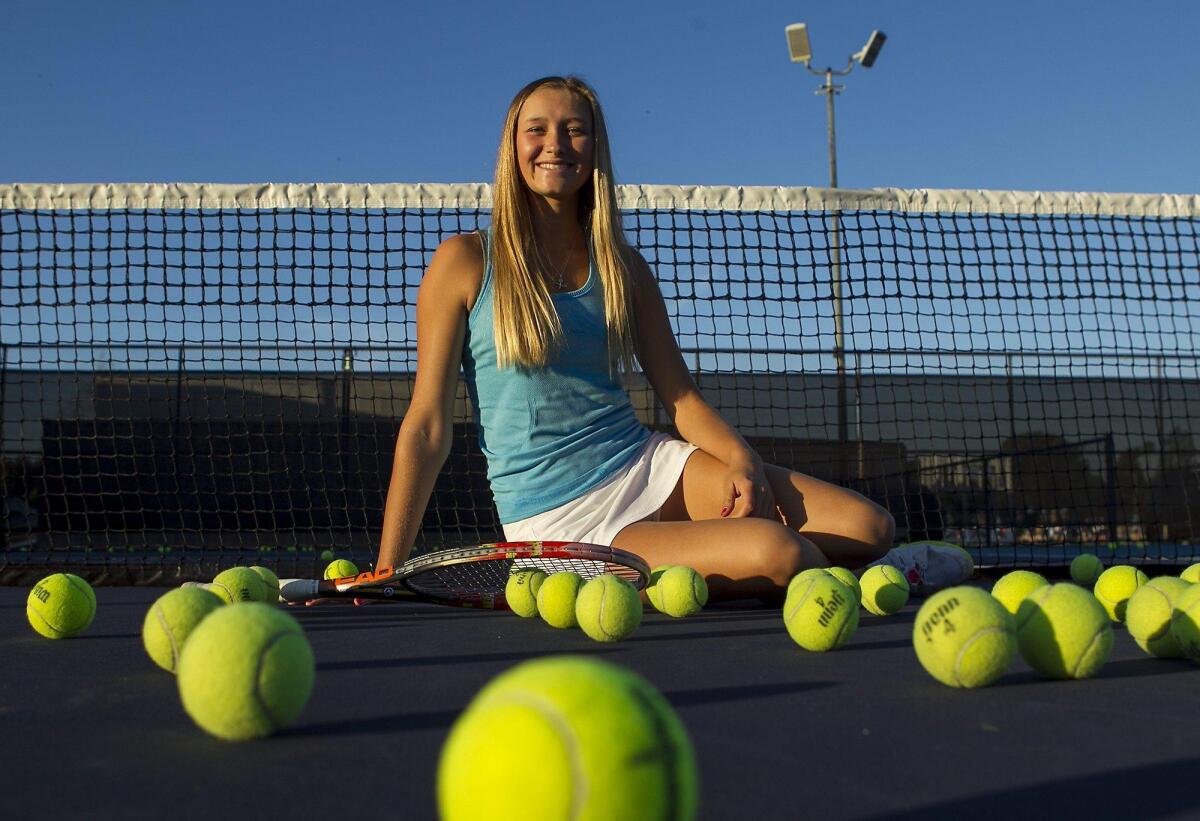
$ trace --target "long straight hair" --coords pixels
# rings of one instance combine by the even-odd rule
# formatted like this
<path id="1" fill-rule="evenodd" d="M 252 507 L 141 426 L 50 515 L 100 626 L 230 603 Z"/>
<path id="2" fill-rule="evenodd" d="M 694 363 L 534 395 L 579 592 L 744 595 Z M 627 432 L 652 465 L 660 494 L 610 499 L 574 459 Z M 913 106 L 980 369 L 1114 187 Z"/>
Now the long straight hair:
<path id="1" fill-rule="evenodd" d="M 577 193 L 579 224 L 584 230 L 604 288 L 604 302 L 610 374 L 632 371 L 636 344 L 632 304 L 631 251 L 622 231 L 605 122 L 597 95 L 587 84 L 575 77 L 550 76 L 533 81 L 520 90 L 508 108 L 500 143 L 493 194 L 493 240 L 491 247 L 493 270 L 493 316 L 497 366 L 545 367 L 562 340 L 562 329 L 541 266 L 525 185 L 520 173 L 515 147 L 517 119 L 524 102 L 539 88 L 553 88 L 567 91 L 590 104 L 593 135 L 592 177 Z"/>

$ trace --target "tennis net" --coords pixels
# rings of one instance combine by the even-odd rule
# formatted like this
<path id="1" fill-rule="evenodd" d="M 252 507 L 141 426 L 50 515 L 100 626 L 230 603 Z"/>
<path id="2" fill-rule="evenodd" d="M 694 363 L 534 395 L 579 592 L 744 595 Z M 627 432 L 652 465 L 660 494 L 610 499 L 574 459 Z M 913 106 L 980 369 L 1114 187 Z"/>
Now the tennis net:
<path id="1" fill-rule="evenodd" d="M 1061 565 L 1082 550 L 1133 563 L 1185 562 L 1199 557 L 1200 456 L 1197 452 L 1200 197 L 917 190 L 622 186 L 625 231 L 656 271 L 684 357 L 704 395 L 769 461 L 858 489 L 893 511 L 901 540 L 941 538 L 967 545 L 981 565 Z M 415 300 L 421 275 L 439 241 L 489 224 L 490 188 L 484 185 L 0 185 L 0 533 L 6 574 L 48 564 L 93 566 L 93 574 L 158 581 L 199 563 L 300 562 L 327 548 L 366 561 L 376 548 L 395 434 L 407 405 L 415 369 Z M 464 386 L 459 388 L 452 453 L 425 515 L 418 551 L 500 537 Z M 670 432 L 671 426 L 640 373 L 627 384 L 644 424 Z"/>

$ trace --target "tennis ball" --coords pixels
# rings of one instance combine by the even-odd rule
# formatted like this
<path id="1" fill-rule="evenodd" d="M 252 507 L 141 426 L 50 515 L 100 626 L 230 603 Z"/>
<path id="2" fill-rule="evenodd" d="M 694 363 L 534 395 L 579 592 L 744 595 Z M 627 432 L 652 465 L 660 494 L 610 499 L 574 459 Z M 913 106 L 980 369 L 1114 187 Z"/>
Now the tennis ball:
<path id="1" fill-rule="evenodd" d="M 262 602 L 265 595 L 263 579 L 248 567 L 237 566 L 220 572 L 211 582 L 209 589 L 223 600 L 226 604 L 234 604 L 248 602 Z"/>
<path id="2" fill-rule="evenodd" d="M 537 593 L 547 576 L 545 571 L 524 569 L 514 572 L 510 575 L 505 587 L 505 598 L 510 609 L 516 614 L 525 618 L 534 617 L 537 613 Z"/>
<path id="3" fill-rule="evenodd" d="M 665 568 L 655 582 L 653 588 L 653 594 L 647 593 L 652 605 L 660 612 L 673 617 L 684 617 L 692 615 L 703 609 L 708 599 L 708 591 L 705 579 L 696 571 L 689 567 L 680 565 Z"/>
<path id="4" fill-rule="evenodd" d="M 1077 555 L 1070 563 L 1070 576 L 1075 583 L 1089 588 L 1093 587 L 1104 569 L 1101 561 L 1096 555 L 1084 553 Z"/>
<path id="5" fill-rule="evenodd" d="M 1091 593 L 1081 587 L 1066 582 L 1035 589 L 1020 603 L 1016 617 L 1016 626 L 1019 651 L 1027 663 L 1044 676 L 1057 679 L 1087 678 L 1095 674 L 1108 659 L 1113 643 L 1111 622 L 1102 606 Z"/>
<path id="6" fill-rule="evenodd" d="M 578 819 L 582 821 L 638 821 L 649 818 L 685 821 L 695 818 L 698 800 L 697 771 L 691 743 L 676 713 L 657 690 L 636 674 L 601 660 L 557 655 L 528 661 L 511 668 L 486 685 L 457 719 L 442 750 L 437 772 L 437 798 L 442 821 L 488 818 L 498 821 Z M 529 762 L 514 783 L 513 761 Z"/>
<path id="7" fill-rule="evenodd" d="M 143 645 L 150 658 L 162 669 L 174 673 L 183 647 L 188 637 L 199 623 L 214 610 L 223 606 L 224 602 L 214 593 L 198 587 L 182 587 L 170 591 L 159 597 L 148 611 L 144 620 L 142 630 Z"/>
<path id="8" fill-rule="evenodd" d="M 319 558 L 323 561 L 327 562 L 333 560 L 334 556 L 332 550 L 326 549 L 319 554 Z"/>
<path id="9" fill-rule="evenodd" d="M 641 623 L 642 613 L 642 603 L 638 591 L 632 584 L 611 574 L 604 574 L 588 580 L 579 590 L 575 604 L 575 617 L 583 632 L 595 641 L 608 642 L 621 640 L 633 633 Z"/>
<path id="10" fill-rule="evenodd" d="M 951 687 L 973 688 L 987 686 L 1000 677 L 1009 667 L 1017 648 L 1017 640 L 1012 615 L 1000 601 L 977 587 L 958 586 L 939 591 L 926 600 L 917 613 L 913 631 L 913 645 L 920 663 L 933 678 Z"/>
<path id="11" fill-rule="evenodd" d="M 876 565 L 867 569 L 860 578 L 861 600 L 862 606 L 875 615 L 886 615 L 894 613 L 903 607 L 907 602 L 909 594 L 909 586 L 907 581 L 898 569 L 889 565 Z"/>
<path id="12" fill-rule="evenodd" d="M 1015 615 L 1022 600 L 1032 591 L 1050 583 L 1044 577 L 1034 571 L 1016 570 L 999 578 L 992 588 L 991 595 L 1002 604 L 1009 613 Z"/>
<path id="13" fill-rule="evenodd" d="M 1101 573 L 1094 586 L 1094 594 L 1113 622 L 1124 622 L 1127 601 L 1137 589 L 1146 583 L 1148 579 L 1143 571 L 1128 565 L 1119 565 L 1107 569 Z"/>
<path id="14" fill-rule="evenodd" d="M 859 580 L 855 573 L 847 568 L 838 566 L 832 566 L 826 569 L 826 571 L 847 586 L 854 595 L 856 608 L 861 600 L 861 592 Z"/>
<path id="15" fill-rule="evenodd" d="M 351 561 L 344 559 L 337 559 L 330 562 L 324 570 L 323 579 L 336 579 L 356 576 L 359 572 L 358 567 Z"/>
<path id="16" fill-rule="evenodd" d="M 68 573 L 55 573 L 39 581 L 31 591 L 27 599 L 26 615 L 31 627 L 42 636 L 53 639 L 69 638 L 84 632 L 92 623 L 96 610 L 96 598 L 91 586 L 79 576 Z"/>
<path id="17" fill-rule="evenodd" d="M 262 600 L 264 603 L 271 604 L 278 602 L 279 582 L 277 575 L 268 568 L 260 566 L 253 566 L 249 568 L 258 575 L 262 579 L 264 588 L 264 595 Z"/>
<path id="18" fill-rule="evenodd" d="M 851 589 L 829 573 L 811 574 L 790 589 L 783 610 L 785 627 L 793 640 L 804 649 L 816 652 L 823 652 L 837 648 L 853 636 L 859 621 L 858 604 Z"/>
<path id="19" fill-rule="evenodd" d="M 828 568 L 811 568 L 804 570 L 797 574 L 790 580 L 786 593 L 789 597 L 793 590 L 798 586 L 802 584 L 808 579 L 823 575 L 830 575 Z"/>
<path id="20" fill-rule="evenodd" d="M 1169 632 L 1177 644 L 1182 655 L 1194 661 L 1200 662 L 1200 584 L 1194 584 L 1178 593 L 1174 606 Z"/>
<path id="21" fill-rule="evenodd" d="M 290 724 L 300 714 L 311 693 L 316 667 L 309 642 L 297 621 L 282 610 L 254 601 L 236 607 L 219 607 L 200 622 L 185 643 L 177 667 L 178 684 L 183 707 L 196 724 L 209 733 L 224 740 L 244 740 L 266 736 Z"/>
<path id="22" fill-rule="evenodd" d="M 578 592 L 583 583 L 582 577 L 573 572 L 565 571 L 549 575 L 541 585 L 537 593 L 537 610 L 546 623 L 557 628 L 568 628 L 576 626 L 575 603 Z"/>
<path id="23" fill-rule="evenodd" d="M 1192 584 L 1200 582 L 1200 562 L 1189 566 L 1180 574 L 1180 578 Z"/>
<path id="24" fill-rule="evenodd" d="M 663 574 L 674 565 L 662 565 L 652 569 L 649 579 L 644 591 L 649 601 L 656 610 L 660 610 L 660 600 L 658 597 L 657 585 Z"/>
<path id="25" fill-rule="evenodd" d="M 1152 656 L 1164 658 L 1178 658 L 1184 654 L 1170 630 L 1175 603 L 1183 592 L 1192 586 L 1182 579 L 1168 576 L 1153 579 L 1137 589 L 1127 602 L 1125 615 L 1128 631 L 1140 647 Z"/>

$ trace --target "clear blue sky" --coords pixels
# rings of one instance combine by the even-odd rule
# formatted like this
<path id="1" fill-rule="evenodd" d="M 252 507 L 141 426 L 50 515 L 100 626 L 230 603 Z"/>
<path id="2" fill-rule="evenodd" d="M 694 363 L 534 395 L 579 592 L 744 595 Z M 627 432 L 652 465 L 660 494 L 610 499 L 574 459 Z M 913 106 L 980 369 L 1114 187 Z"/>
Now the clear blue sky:
<path id="1" fill-rule="evenodd" d="M 577 73 L 596 85 L 606 106 L 620 183 L 826 185 L 824 101 L 812 94 L 819 81 L 788 60 L 783 28 L 792 21 L 809 23 L 816 65 L 840 67 L 876 27 L 890 38 L 874 69 L 856 68 L 838 102 L 840 173 L 842 187 L 979 188 L 1195 193 L 1200 187 L 1200 94 L 1195 53 L 1200 3 L 1087 0 L 884 2 L 626 2 L 579 3 L 382 0 L 330 2 L 241 0 L 88 2 L 5 0 L 0 39 L 5 68 L 0 74 L 0 182 L 187 181 L 465 182 L 490 180 L 501 118 L 513 93 L 527 80 L 549 73 Z"/>

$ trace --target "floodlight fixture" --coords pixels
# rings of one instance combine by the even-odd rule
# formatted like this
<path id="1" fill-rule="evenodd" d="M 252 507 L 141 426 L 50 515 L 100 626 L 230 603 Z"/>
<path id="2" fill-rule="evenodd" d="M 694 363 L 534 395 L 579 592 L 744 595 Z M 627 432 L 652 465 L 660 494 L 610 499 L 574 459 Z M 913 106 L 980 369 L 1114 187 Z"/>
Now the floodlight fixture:
<path id="1" fill-rule="evenodd" d="M 786 33 L 790 55 L 793 62 L 801 62 L 808 66 L 811 60 L 811 51 L 806 24 L 797 22 L 786 27 Z"/>
<path id="2" fill-rule="evenodd" d="M 864 46 L 854 57 L 863 67 L 868 68 L 873 65 L 886 39 L 886 35 L 882 32 L 878 30 L 874 30 L 871 34 L 867 42 Z"/>

